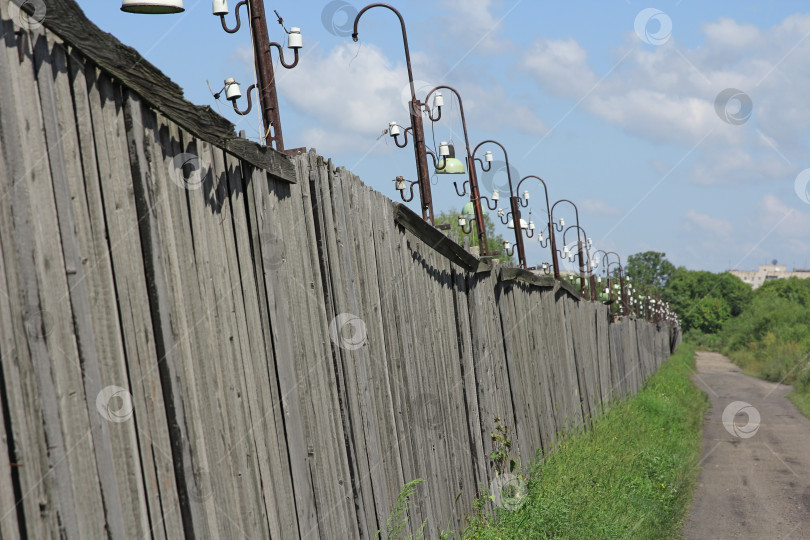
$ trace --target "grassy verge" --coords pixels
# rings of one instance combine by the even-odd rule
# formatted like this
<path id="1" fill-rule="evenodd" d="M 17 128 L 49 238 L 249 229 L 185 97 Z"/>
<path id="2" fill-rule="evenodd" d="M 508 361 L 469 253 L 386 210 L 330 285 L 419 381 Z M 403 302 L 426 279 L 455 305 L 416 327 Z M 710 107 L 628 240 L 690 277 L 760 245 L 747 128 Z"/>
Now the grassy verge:
<path id="1" fill-rule="evenodd" d="M 679 538 L 698 472 L 703 416 L 709 405 L 705 395 L 692 384 L 689 378 L 694 362 L 694 350 L 684 343 L 670 361 L 664 365 L 639 394 L 616 405 L 595 421 L 591 431 L 575 434 L 564 439 L 556 452 L 540 463 L 534 464 L 528 476 L 527 494 L 522 506 L 516 511 L 497 510 L 495 514 L 478 513 L 468 519 L 468 526 L 460 537 L 469 539 L 534 538 Z"/>
<path id="2" fill-rule="evenodd" d="M 787 397 L 798 409 L 803 414 L 810 419 L 810 385 L 805 385 L 798 383 L 796 383 L 792 392 Z"/>

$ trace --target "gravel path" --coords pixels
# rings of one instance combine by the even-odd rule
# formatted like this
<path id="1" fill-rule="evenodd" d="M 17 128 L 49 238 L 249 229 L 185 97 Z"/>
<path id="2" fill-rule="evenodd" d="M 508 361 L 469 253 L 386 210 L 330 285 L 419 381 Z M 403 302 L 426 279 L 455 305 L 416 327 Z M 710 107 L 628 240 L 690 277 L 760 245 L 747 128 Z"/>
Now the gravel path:
<path id="1" fill-rule="evenodd" d="M 785 398 L 792 387 L 765 381 L 745 375 L 721 354 L 698 352 L 697 357 L 697 374 L 693 376 L 694 382 L 708 394 L 712 407 L 703 430 L 701 470 L 693 502 L 684 531 L 686 539 L 810 539 L 810 422 Z"/>

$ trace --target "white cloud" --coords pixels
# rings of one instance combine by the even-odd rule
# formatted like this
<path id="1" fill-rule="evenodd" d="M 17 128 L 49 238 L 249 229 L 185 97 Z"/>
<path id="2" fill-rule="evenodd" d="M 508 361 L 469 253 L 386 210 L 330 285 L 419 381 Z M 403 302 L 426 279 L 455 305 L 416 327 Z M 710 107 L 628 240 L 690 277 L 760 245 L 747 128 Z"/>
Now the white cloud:
<path id="1" fill-rule="evenodd" d="M 781 180 L 795 174 L 806 153 L 805 143 L 810 137 L 810 108 L 805 106 L 810 87 L 810 71 L 805 60 L 810 54 L 810 15 L 792 15 L 773 27 L 764 29 L 725 18 L 703 26 L 704 43 L 691 50 L 678 41 L 677 31 L 667 43 L 652 50 L 645 48 L 633 33 L 617 53 L 613 72 L 603 80 L 588 64 L 587 51 L 572 38 L 554 40 L 539 36 L 517 65 L 550 95 L 566 97 L 575 102 L 582 100 L 581 107 L 607 122 L 619 126 L 630 134 L 659 143 L 675 144 L 684 148 L 685 153 L 696 147 L 687 169 L 694 183 L 709 184 Z M 749 119 L 739 126 L 722 120 L 715 110 L 715 99 L 726 88 L 736 88 L 750 96 L 753 106 Z M 733 115 L 741 104 L 732 99 L 725 110 Z"/>
<path id="2" fill-rule="evenodd" d="M 456 43 L 461 42 L 470 48 L 474 48 L 477 53 L 492 53 L 501 52 L 510 45 L 505 41 L 499 40 L 499 22 L 500 17 L 493 13 L 493 0 L 441 0 L 440 5 L 450 13 L 443 17 L 441 26 L 453 39 Z"/>
<path id="3" fill-rule="evenodd" d="M 810 215 L 804 213 L 789 206 L 775 196 L 770 194 L 763 197 L 757 208 L 757 220 L 762 231 L 771 231 L 780 237 L 794 241 L 798 241 L 802 246 L 807 239 L 810 228 Z"/>
<path id="4" fill-rule="evenodd" d="M 731 53 L 732 57 L 742 51 L 753 51 L 767 45 L 764 41 L 763 32 L 757 26 L 746 24 L 739 24 L 731 18 L 722 18 L 714 23 L 708 23 L 703 26 L 703 32 L 706 38 L 706 47 L 714 53 Z"/>
<path id="5" fill-rule="evenodd" d="M 408 102 L 410 97 L 407 71 L 403 63 L 390 61 L 376 45 L 343 43 L 328 51 L 313 46 L 295 69 L 277 71 L 278 90 L 296 111 L 311 122 L 303 128 L 302 138 L 308 145 L 327 153 L 354 150 L 365 151 L 373 147 L 375 152 L 389 151 L 393 145 L 374 144 L 392 120 L 404 126 L 409 126 Z M 543 135 L 548 128 L 529 105 L 515 101 L 507 96 L 504 88 L 496 83 L 488 87 L 478 83 L 457 88 L 463 95 L 466 117 L 471 130 L 476 126 L 487 126 L 487 129 L 512 128 L 529 135 Z M 412 53 L 413 70 L 424 79 L 415 81 L 417 97 L 423 99 L 428 90 L 439 84 L 442 77 L 437 66 L 420 53 Z M 449 91 L 444 91 L 445 106 L 442 119 L 436 126 L 437 133 L 447 130 L 451 122 L 456 142 L 463 140 L 457 104 Z M 250 72 L 253 54 L 246 49 L 234 53 L 233 60 L 241 63 L 244 71 Z M 430 122 L 424 117 L 426 132 L 430 130 Z"/>
<path id="6" fill-rule="evenodd" d="M 622 215 L 622 210 L 611 205 L 602 200 L 596 199 L 582 199 L 578 201 L 578 206 L 582 213 L 588 215 L 596 217 L 618 217 Z"/>
<path id="7" fill-rule="evenodd" d="M 548 91 L 553 95 L 560 96 L 577 96 L 584 95 L 596 82 L 597 78 L 587 65 L 587 51 L 571 38 L 563 40 L 551 40 L 539 37 L 523 56 L 518 66 L 530 74 Z"/>
<path id="8" fill-rule="evenodd" d="M 546 133 L 547 127 L 532 108 L 531 104 L 515 101 L 508 97 L 503 87 L 498 85 L 487 87 L 480 85 L 466 84 L 458 89 L 462 94 L 465 112 L 471 137 L 475 139 L 473 132 L 478 133 L 508 128 L 513 128 L 524 134 L 539 136 Z M 453 122 L 457 130 L 461 129 L 457 111 L 453 113 L 445 107 L 444 115 L 456 114 Z M 449 105 L 451 96 L 449 92 L 444 92 L 445 104 Z M 476 140 L 472 140 L 471 144 L 476 144 Z"/>
<path id="9" fill-rule="evenodd" d="M 706 214 L 701 213 L 691 208 L 684 216 L 688 225 L 696 227 L 702 230 L 701 234 L 709 234 L 715 236 L 719 236 L 726 237 L 730 236 L 733 231 L 733 227 L 728 221 L 721 219 L 712 217 Z"/>
<path id="10" fill-rule="evenodd" d="M 359 51 L 357 45 L 341 44 L 323 55 L 321 50 L 311 51 L 305 61 L 278 80 L 279 90 L 299 113 L 317 119 L 324 125 L 341 134 L 377 135 L 387 127 L 389 121 L 394 120 L 407 124 L 407 111 L 401 103 L 401 94 L 408 81 L 406 69 L 402 63 L 393 64 L 384 56 L 378 47 L 365 43 Z"/>

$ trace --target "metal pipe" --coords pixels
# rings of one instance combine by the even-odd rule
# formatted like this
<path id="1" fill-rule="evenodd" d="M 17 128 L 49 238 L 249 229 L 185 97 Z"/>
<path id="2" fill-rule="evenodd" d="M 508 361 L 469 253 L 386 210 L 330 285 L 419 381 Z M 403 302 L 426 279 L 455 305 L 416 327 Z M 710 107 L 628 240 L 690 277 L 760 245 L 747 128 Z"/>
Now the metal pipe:
<path id="1" fill-rule="evenodd" d="M 509 162 L 508 154 L 502 144 L 494 140 L 485 140 L 477 145 L 470 155 L 472 159 L 468 160 L 470 165 L 474 164 L 476 154 L 478 150 L 482 145 L 490 143 L 497 145 L 503 152 L 506 164 L 507 173 L 510 195 L 510 200 L 513 218 L 515 225 L 516 244 L 518 251 L 519 264 L 524 270 L 527 267 L 525 258 L 525 254 L 521 229 L 520 224 L 520 213 L 519 209 L 520 205 L 516 199 L 511 176 L 511 168 Z"/>
<path id="2" fill-rule="evenodd" d="M 520 191 L 520 187 L 523 182 L 528 179 L 535 179 L 540 181 L 543 185 L 547 210 L 549 233 L 551 248 L 552 262 L 555 280 L 560 280 L 559 264 L 557 257 L 555 236 L 554 227 L 549 200 L 547 185 L 543 179 L 535 175 L 528 175 L 519 181 L 517 188 L 518 193 Z"/>
<path id="3" fill-rule="evenodd" d="M 575 212 L 575 216 L 577 227 L 579 227 L 578 232 L 578 248 L 580 256 L 580 264 L 581 274 L 580 278 L 581 284 L 581 291 L 584 291 L 584 277 L 582 274 L 582 270 L 581 266 L 582 262 L 581 251 L 581 239 L 579 233 L 579 229 L 582 229 L 579 226 L 578 208 L 573 202 L 567 199 L 561 199 L 554 203 L 551 208 L 551 221 L 553 225 L 553 212 L 556 205 L 562 202 L 567 202 L 574 208 Z M 565 243 L 565 238 L 563 237 L 564 245 Z"/>
<path id="4" fill-rule="evenodd" d="M 284 146 L 272 60 L 270 48 L 266 45 L 270 42 L 264 7 L 263 0 L 248 0 L 249 4 L 251 24 L 253 39 L 254 54 L 259 82 L 258 86 L 265 132 L 265 144 L 283 152 Z"/>
<path id="5" fill-rule="evenodd" d="M 431 189 L 425 147 L 425 139 L 421 114 L 421 104 L 416 96 L 408 43 L 404 19 L 399 11 L 390 5 L 383 3 L 374 3 L 366 6 L 359 11 L 354 21 L 352 38 L 354 42 L 358 42 L 358 23 L 363 14 L 370 9 L 376 7 L 384 7 L 394 12 L 400 21 L 410 88 L 411 94 L 410 113 L 412 132 L 414 139 L 414 148 L 417 170 L 417 176 L 419 184 L 423 218 L 432 224 L 434 220 Z"/>
<path id="6" fill-rule="evenodd" d="M 482 255 L 486 255 L 488 251 L 486 232 L 480 200 L 480 193 L 474 163 L 471 152 L 462 99 L 457 90 L 450 86 L 442 85 L 434 88 L 428 93 L 425 99 L 425 104 L 429 103 L 430 96 L 437 90 L 446 89 L 454 93 L 458 100 L 460 113 L 462 124 L 466 150 L 466 157 L 471 194 L 471 201 L 473 202 L 477 232 Z"/>

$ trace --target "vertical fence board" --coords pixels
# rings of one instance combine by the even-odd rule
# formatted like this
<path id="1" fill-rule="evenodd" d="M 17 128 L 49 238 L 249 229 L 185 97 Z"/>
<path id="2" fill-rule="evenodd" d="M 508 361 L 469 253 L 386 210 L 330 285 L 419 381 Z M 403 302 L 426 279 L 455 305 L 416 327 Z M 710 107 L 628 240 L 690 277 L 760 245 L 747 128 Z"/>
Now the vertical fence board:
<path id="1" fill-rule="evenodd" d="M 0 145 L 5 169 L 0 177 L 4 204 L 0 209 L 0 238 L 4 267 L 3 295 L 0 299 L 0 320 L 2 324 L 0 335 L 3 352 L 0 357 L 5 385 L 4 394 L 8 404 L 13 444 L 7 451 L 18 460 L 9 464 L 11 476 L 18 479 L 23 497 L 14 506 L 2 508 L 2 517 L 19 516 L 21 531 L 37 538 L 58 537 L 59 527 L 54 499 L 58 496 L 50 470 L 46 437 L 43 427 L 42 397 L 35 370 L 34 353 L 28 345 L 28 333 L 42 334 L 43 330 L 41 315 L 36 319 L 26 306 L 25 288 L 30 286 L 33 246 L 20 245 L 16 228 L 28 235 L 32 224 L 27 202 L 29 185 L 34 182 L 33 156 L 27 149 L 27 127 L 19 115 L 26 110 L 22 95 L 32 93 L 31 85 L 26 85 L 19 75 L 18 42 L 13 24 L 8 18 L 8 2 L 0 2 L 0 28 L 6 48 L 0 55 L 0 72 L 9 74 L 0 78 Z M 25 56 L 29 64 L 25 66 L 31 71 L 30 56 Z"/>
<path id="2" fill-rule="evenodd" d="M 311 487 L 306 483 L 303 464 L 306 456 L 292 455 L 293 451 L 303 445 L 301 427 L 297 417 L 298 399 L 296 387 L 282 390 L 282 381 L 285 377 L 285 368 L 291 361 L 291 353 L 287 336 L 280 330 L 289 330 L 286 319 L 279 321 L 278 307 L 282 307 L 272 287 L 276 282 L 274 277 L 284 263 L 284 247 L 279 230 L 270 221 L 276 203 L 275 194 L 269 187 L 272 182 L 263 171 L 252 168 L 245 190 L 253 251 L 253 262 L 258 292 L 258 303 L 263 322 L 264 355 L 255 359 L 258 371 L 267 376 L 268 384 L 264 389 L 263 408 L 261 422 L 272 460 L 270 464 L 270 478 L 262 481 L 266 493 L 266 505 L 271 505 L 278 517 L 281 537 L 299 537 L 299 518 L 315 515 L 304 508 L 311 504 Z M 286 401 L 291 393 L 296 400 Z M 306 526 L 312 527 L 311 522 L 301 521 Z M 296 478 L 300 484 L 293 484 Z"/>

